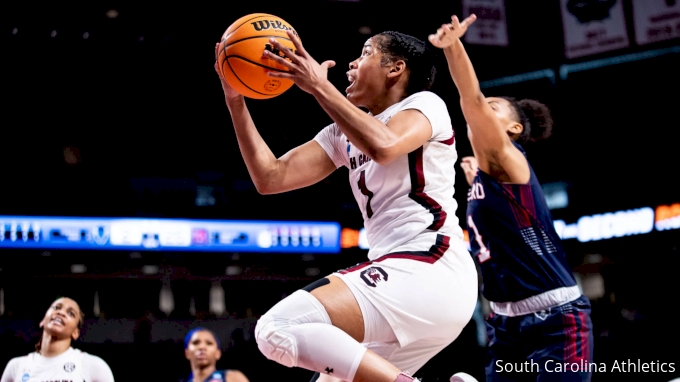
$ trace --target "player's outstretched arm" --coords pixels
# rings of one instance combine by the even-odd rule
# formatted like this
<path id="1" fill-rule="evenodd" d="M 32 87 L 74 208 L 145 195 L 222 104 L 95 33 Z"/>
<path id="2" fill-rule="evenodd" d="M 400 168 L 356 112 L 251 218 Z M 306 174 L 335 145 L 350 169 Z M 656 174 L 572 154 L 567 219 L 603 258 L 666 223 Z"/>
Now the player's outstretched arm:
<path id="1" fill-rule="evenodd" d="M 332 61 L 326 61 L 320 64 L 307 52 L 298 38 L 289 30 L 288 35 L 298 51 L 294 53 L 274 39 L 270 41 L 278 49 L 285 52 L 290 52 L 287 56 L 291 61 L 265 51 L 267 57 L 288 68 L 289 72 L 270 72 L 269 76 L 293 80 L 303 90 L 312 95 L 350 141 L 354 145 L 373 160 L 382 165 L 387 164 L 399 157 L 409 153 L 421 146 L 431 138 L 432 128 L 428 119 L 418 110 L 404 110 L 394 115 L 387 124 L 367 114 L 352 104 L 327 78 L 327 71 L 336 64 Z"/>
<path id="2" fill-rule="evenodd" d="M 476 16 L 472 15 L 461 22 L 453 15 L 451 23 L 442 25 L 435 34 L 429 36 L 429 41 L 435 46 L 443 49 L 447 60 L 450 73 L 460 95 L 460 104 L 465 118 L 470 128 L 469 137 L 477 158 L 480 169 L 486 173 L 491 173 L 489 168 L 494 167 L 494 173 L 501 171 L 507 172 L 511 179 L 516 178 L 513 173 L 529 174 L 528 164 L 522 153 L 514 147 L 509 136 L 505 130 L 490 104 L 482 93 L 474 68 L 460 39 L 467 30 L 468 26 L 476 20 Z"/>
<path id="3" fill-rule="evenodd" d="M 313 185 L 331 174 L 336 168 L 333 162 L 321 146 L 315 141 L 308 142 L 291 150 L 280 158 L 276 158 L 257 130 L 246 105 L 244 97 L 233 90 L 222 77 L 216 61 L 215 68 L 221 81 L 225 96 L 225 101 L 229 109 L 241 153 L 252 180 L 259 193 L 264 194 L 276 194 Z"/>
<path id="4" fill-rule="evenodd" d="M 350 103 L 329 81 L 318 87 L 315 96 L 319 103 L 353 144 L 380 165 L 385 165 L 404 155 L 410 153 L 423 145 L 431 138 L 433 131 L 430 121 L 421 111 L 414 109 L 402 110 L 395 114 L 388 122 L 384 123 L 360 110 Z"/>

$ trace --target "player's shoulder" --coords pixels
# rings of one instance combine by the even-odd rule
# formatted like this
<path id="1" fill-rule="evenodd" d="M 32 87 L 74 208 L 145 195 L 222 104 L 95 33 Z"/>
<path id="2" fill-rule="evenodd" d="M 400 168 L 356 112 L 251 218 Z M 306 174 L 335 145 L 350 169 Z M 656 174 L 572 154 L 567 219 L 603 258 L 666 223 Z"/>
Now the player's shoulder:
<path id="1" fill-rule="evenodd" d="M 82 363 L 84 371 L 87 374 L 95 381 L 109 381 L 113 382 L 114 379 L 112 371 L 109 365 L 100 357 L 96 355 L 92 354 L 76 349 L 81 356 Z"/>
<path id="2" fill-rule="evenodd" d="M 342 135 L 342 132 L 337 124 L 337 123 L 334 122 L 330 124 L 321 129 L 320 134 L 332 135 L 333 136 L 338 136 Z"/>
<path id="3" fill-rule="evenodd" d="M 19 356 L 11 358 L 7 364 L 7 368 L 8 367 L 20 364 L 22 362 L 28 359 L 33 353 L 29 353 L 29 354 L 21 356 Z"/>
<path id="4" fill-rule="evenodd" d="M 110 370 L 109 365 L 100 357 L 96 355 L 82 351 L 78 349 L 74 349 L 78 352 L 77 353 L 81 355 L 83 364 L 87 369 L 91 370 L 100 370 L 98 371 L 106 370 Z"/>
<path id="5" fill-rule="evenodd" d="M 249 381 L 245 375 L 245 374 L 238 370 L 234 369 L 224 370 L 224 373 L 226 382 L 249 382 Z"/>
<path id="6" fill-rule="evenodd" d="M 78 349 L 75 349 L 83 358 L 87 362 L 97 363 L 101 363 L 106 364 L 106 362 L 100 357 L 96 355 L 82 351 Z"/>
<path id="7" fill-rule="evenodd" d="M 430 106 L 440 106 L 446 108 L 446 105 L 444 101 L 440 96 L 433 92 L 429 91 L 421 91 L 414 93 L 404 99 L 403 103 L 419 102 L 423 102 Z"/>
<path id="8" fill-rule="evenodd" d="M 2 375 L 8 375 L 12 376 L 15 380 L 20 376 L 18 376 L 20 365 L 24 362 L 29 358 L 31 354 L 27 354 L 29 355 L 18 356 L 10 359 L 6 365 Z"/>

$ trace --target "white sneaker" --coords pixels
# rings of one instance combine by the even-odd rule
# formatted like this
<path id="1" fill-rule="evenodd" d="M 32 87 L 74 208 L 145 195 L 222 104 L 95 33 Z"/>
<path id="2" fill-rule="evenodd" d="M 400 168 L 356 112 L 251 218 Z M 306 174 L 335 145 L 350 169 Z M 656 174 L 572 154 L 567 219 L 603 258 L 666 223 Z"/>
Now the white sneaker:
<path id="1" fill-rule="evenodd" d="M 455 374 L 450 378 L 450 382 L 478 382 L 475 378 L 466 373 L 461 372 Z"/>

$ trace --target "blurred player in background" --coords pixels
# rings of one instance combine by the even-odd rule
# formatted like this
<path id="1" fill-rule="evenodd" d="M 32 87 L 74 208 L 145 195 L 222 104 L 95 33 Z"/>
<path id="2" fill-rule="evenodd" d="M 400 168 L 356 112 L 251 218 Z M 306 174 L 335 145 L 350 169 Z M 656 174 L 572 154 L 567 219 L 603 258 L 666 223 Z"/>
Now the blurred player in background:
<path id="1" fill-rule="evenodd" d="M 222 354 L 220 348 L 220 343 L 216 335 L 211 331 L 205 328 L 199 327 L 192 330 L 186 335 L 184 343 L 185 347 L 185 355 L 191 366 L 191 373 L 188 379 L 182 381 L 187 382 L 247 382 L 249 381 L 243 373 L 237 370 L 217 370 L 216 365 Z"/>
<path id="2" fill-rule="evenodd" d="M 471 187 L 468 193 L 467 222 L 471 249 L 480 266 L 483 278 L 483 296 L 490 301 L 492 315 L 487 321 L 491 359 L 486 368 L 487 381 L 531 380 L 529 372 L 510 374 L 503 371 L 503 364 L 518 365 L 533 361 L 537 366 L 530 370 L 539 381 L 589 381 L 591 374 L 588 369 L 593 350 L 589 300 L 581 294 L 567 261 L 561 241 L 554 228 L 553 221 L 540 184 L 527 160 L 523 147 L 525 143 L 547 138 L 552 131 L 552 119 L 546 106 L 534 100 L 517 100 L 506 97 L 484 97 L 473 67 L 460 39 L 476 17 L 472 15 L 461 23 L 456 16 L 429 38 L 432 44 L 444 50 L 452 77 L 459 92 L 462 111 L 468 124 L 468 133 L 475 157 L 463 158 L 461 166 Z"/>
<path id="3" fill-rule="evenodd" d="M 252 179 L 261 194 L 273 194 L 285 192 L 316 184 L 341 166 L 348 168 L 351 188 L 362 213 L 370 247 L 367 261 L 319 280 L 285 298 L 259 319 L 255 332 L 259 349 L 268 358 L 288 367 L 299 367 L 318 372 L 312 379 L 379 382 L 412 381 L 411 375 L 455 339 L 470 320 L 477 300 L 478 282 L 476 269 L 465 244 L 456 214 L 457 204 L 454 198 L 455 163 L 457 156 L 449 113 L 442 99 L 429 91 L 435 76 L 434 57 L 426 42 L 398 32 L 383 32 L 368 39 L 361 50 L 361 56 L 350 63 L 347 75 L 349 84 L 343 96 L 327 78 L 327 71 L 336 64 L 329 60 L 320 64 L 310 56 L 293 33 L 288 36 L 295 43 L 297 52 L 293 53 L 272 38 L 271 43 L 287 55 L 287 60 L 265 51 L 265 56 L 288 68 L 288 72 L 269 72 L 272 77 L 292 79 L 300 89 L 312 95 L 334 122 L 320 131 L 314 139 L 276 158 L 258 132 L 244 100 L 220 75 L 222 85 L 242 155 Z M 299 109 L 280 118 L 292 129 L 304 121 L 306 105 L 300 105 Z"/>
<path id="4" fill-rule="evenodd" d="M 113 382 L 114 378 L 111 370 L 105 361 L 98 357 L 70 347 L 73 340 L 77 340 L 80 335 L 80 330 L 84 322 L 84 314 L 77 303 L 72 299 L 64 297 L 56 300 L 47 311 L 39 325 L 43 329 L 42 336 L 36 346 L 36 351 L 27 355 L 14 358 L 9 361 L 0 379 L 1 382 L 34 382 L 57 381 Z"/>

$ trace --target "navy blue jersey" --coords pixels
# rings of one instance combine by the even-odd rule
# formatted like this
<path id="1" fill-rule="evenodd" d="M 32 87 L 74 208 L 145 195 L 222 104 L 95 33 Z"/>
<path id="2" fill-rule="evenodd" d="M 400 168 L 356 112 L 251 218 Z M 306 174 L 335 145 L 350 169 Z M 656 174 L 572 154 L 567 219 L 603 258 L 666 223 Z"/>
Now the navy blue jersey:
<path id="1" fill-rule="evenodd" d="M 576 282 L 568 265 L 561 241 L 554 228 L 551 214 L 541 187 L 530 164 L 530 182 L 525 185 L 501 183 L 489 175 L 479 170 L 468 193 L 467 222 L 470 245 L 473 257 L 480 264 L 483 280 L 483 294 L 486 299 L 495 302 L 514 302 L 557 288 L 575 286 Z M 520 151 L 526 155 L 521 146 L 513 142 Z"/>
<path id="2" fill-rule="evenodd" d="M 227 382 L 227 374 L 228 370 L 217 370 L 211 374 L 208 378 L 203 381 L 194 380 L 192 375 L 190 375 L 186 382 Z"/>

